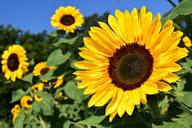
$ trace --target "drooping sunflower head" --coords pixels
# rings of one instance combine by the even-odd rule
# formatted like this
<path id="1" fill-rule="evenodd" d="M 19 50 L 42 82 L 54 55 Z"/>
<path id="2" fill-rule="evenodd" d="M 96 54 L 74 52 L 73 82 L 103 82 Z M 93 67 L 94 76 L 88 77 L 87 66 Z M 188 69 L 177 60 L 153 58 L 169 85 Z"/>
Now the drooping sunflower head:
<path id="1" fill-rule="evenodd" d="M 36 76 L 45 75 L 49 70 L 53 70 L 57 67 L 53 66 L 47 66 L 49 67 L 46 66 L 47 62 L 41 62 L 37 64 L 36 64 L 33 71 L 34 76 Z"/>
<path id="2" fill-rule="evenodd" d="M 51 82 L 55 89 L 56 88 L 57 88 L 61 86 L 63 82 L 63 77 L 65 76 L 62 75 L 60 76 L 59 76 L 56 78 L 52 80 L 51 81 Z"/>
<path id="3" fill-rule="evenodd" d="M 42 91 L 44 87 L 44 83 L 40 83 L 33 85 L 32 88 L 33 91 L 36 92 Z"/>
<path id="4" fill-rule="evenodd" d="M 12 117 L 13 115 L 12 120 L 13 124 L 14 124 L 18 115 L 21 110 L 20 105 L 16 104 L 18 105 L 16 105 L 11 109 Z"/>
<path id="5" fill-rule="evenodd" d="M 83 26 L 82 25 L 84 22 L 83 16 L 79 10 L 72 6 L 68 6 L 66 7 L 61 7 L 56 10 L 54 15 L 51 18 L 51 25 L 54 27 L 58 27 L 58 29 L 64 30 L 64 31 L 73 33 L 77 27 Z"/>
<path id="6" fill-rule="evenodd" d="M 32 103 L 33 101 L 31 97 L 29 96 L 23 96 L 20 101 L 21 106 L 24 108 L 31 108 L 32 107 Z"/>
<path id="7" fill-rule="evenodd" d="M 35 95 L 34 98 L 36 102 L 40 102 L 44 99 L 39 95 Z"/>
<path id="8" fill-rule="evenodd" d="M 80 56 L 85 59 L 74 64 L 82 70 L 73 73 L 77 75 L 76 80 L 80 81 L 78 88 L 85 88 L 84 94 L 93 94 L 88 104 L 89 107 L 94 106 L 102 106 L 110 101 L 106 108 L 106 115 L 110 115 L 110 120 L 111 122 L 117 113 L 121 118 L 125 112 L 132 116 L 135 105 L 146 104 L 147 102 L 146 95 L 151 95 L 156 94 L 160 91 L 170 91 L 172 88 L 169 84 L 178 80 L 180 78 L 174 73 L 182 69 L 180 65 L 175 62 L 188 55 L 188 51 L 184 48 L 177 47 L 183 34 L 181 31 L 174 31 L 173 21 L 169 20 L 163 25 L 160 20 L 160 14 L 158 14 L 153 18 L 152 12 L 146 12 L 146 7 L 142 7 L 139 13 L 135 7 L 131 13 L 128 11 L 122 12 L 118 10 L 115 11 L 115 16 L 109 15 L 108 20 L 108 24 L 101 22 L 99 22 L 100 27 L 91 27 L 89 33 L 90 37 L 84 37 L 85 48 L 81 48 Z"/>
<path id="9" fill-rule="evenodd" d="M 16 104 L 18 105 L 16 105 L 11 109 L 11 113 L 14 114 L 20 112 L 21 108 L 20 109 L 20 105 Z"/>
<path id="10" fill-rule="evenodd" d="M 2 71 L 4 74 L 5 78 L 10 79 L 13 81 L 17 80 L 16 79 L 16 78 L 21 79 L 22 77 L 28 70 L 29 63 L 27 62 L 28 58 L 27 58 L 25 49 L 22 46 L 18 45 L 11 45 L 13 46 L 9 46 L 8 50 L 5 50 L 2 56 L 2 62 L 1 60 L 2 66 Z"/>

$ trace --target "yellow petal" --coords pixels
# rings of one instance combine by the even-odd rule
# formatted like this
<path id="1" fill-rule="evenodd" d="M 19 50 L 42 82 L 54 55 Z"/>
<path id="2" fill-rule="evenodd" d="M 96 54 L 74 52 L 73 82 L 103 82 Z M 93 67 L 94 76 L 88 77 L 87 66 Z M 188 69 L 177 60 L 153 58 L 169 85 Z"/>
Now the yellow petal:
<path id="1" fill-rule="evenodd" d="M 159 90 L 162 91 L 166 92 L 172 89 L 172 87 L 168 84 L 164 82 L 159 81 L 155 83 L 157 84 Z"/>
<path id="2" fill-rule="evenodd" d="M 152 82 L 150 83 L 149 81 L 148 83 L 144 83 L 141 87 L 142 91 L 146 93 L 147 94 L 151 95 L 159 93 L 158 92 L 158 88 L 156 84 Z"/>
<path id="3" fill-rule="evenodd" d="M 114 96 L 112 100 L 108 105 L 106 109 L 106 113 L 105 111 L 106 115 L 112 114 L 110 113 L 114 112 L 117 108 L 118 106 L 120 101 L 121 101 L 123 94 L 122 90 L 120 89 L 118 89 L 118 93 Z"/>
<path id="4" fill-rule="evenodd" d="M 172 73 L 168 73 L 166 77 L 162 79 L 169 83 L 172 83 L 177 81 L 178 79 L 179 81 L 179 76 L 175 75 L 177 74 Z"/>

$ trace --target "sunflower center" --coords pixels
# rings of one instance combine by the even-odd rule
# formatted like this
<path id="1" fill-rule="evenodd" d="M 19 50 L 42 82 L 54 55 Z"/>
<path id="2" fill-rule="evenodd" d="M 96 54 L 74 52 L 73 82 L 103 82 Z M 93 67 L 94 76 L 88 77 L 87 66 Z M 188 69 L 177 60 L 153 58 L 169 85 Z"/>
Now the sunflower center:
<path id="1" fill-rule="evenodd" d="M 13 71 L 17 70 L 19 66 L 19 59 L 17 55 L 17 54 L 14 53 L 10 55 L 8 59 L 7 65 L 10 70 Z"/>
<path id="2" fill-rule="evenodd" d="M 31 100 L 27 100 L 27 104 L 30 105 L 32 104 L 32 101 Z"/>
<path id="3" fill-rule="evenodd" d="M 49 70 L 49 68 L 44 68 L 40 71 L 41 75 L 45 75 Z"/>
<path id="4" fill-rule="evenodd" d="M 74 17 L 71 15 L 63 15 L 60 20 L 60 21 L 63 25 L 68 26 L 72 25 L 75 21 Z"/>
<path id="5" fill-rule="evenodd" d="M 140 45 L 137 43 L 131 43 L 133 44 L 128 44 L 116 50 L 116 52 L 109 58 L 109 62 L 108 73 L 111 79 L 112 79 L 112 83 L 114 83 L 117 87 L 121 88 L 125 91 L 126 90 L 132 90 L 141 86 L 150 76 L 152 72 L 153 64 L 153 58 L 148 49 L 145 48 L 145 46 Z"/>
<path id="6" fill-rule="evenodd" d="M 51 80 L 51 84 L 55 84 L 57 80 L 57 78 Z"/>

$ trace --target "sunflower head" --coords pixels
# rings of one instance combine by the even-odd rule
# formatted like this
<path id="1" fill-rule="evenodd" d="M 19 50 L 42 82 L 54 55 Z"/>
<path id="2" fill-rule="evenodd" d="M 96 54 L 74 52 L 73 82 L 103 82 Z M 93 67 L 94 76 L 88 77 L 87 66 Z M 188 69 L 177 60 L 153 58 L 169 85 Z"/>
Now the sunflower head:
<path id="1" fill-rule="evenodd" d="M 53 66 L 47 66 L 49 67 L 46 66 L 47 62 L 41 62 L 37 64 L 36 64 L 33 71 L 34 76 L 36 76 L 45 75 L 49 70 L 53 70 L 57 67 Z"/>
<path id="2" fill-rule="evenodd" d="M 82 25 L 84 22 L 83 16 L 79 10 L 72 6 L 69 6 L 65 7 L 61 7 L 56 10 L 54 15 L 52 16 L 51 21 L 51 25 L 54 27 L 58 27 L 58 28 L 67 32 L 69 32 L 73 33 L 76 28 L 82 26 Z"/>
<path id="3" fill-rule="evenodd" d="M 23 96 L 20 101 L 21 106 L 24 108 L 31 108 L 32 107 L 32 103 L 33 101 L 31 97 L 29 96 Z"/>
<path id="4" fill-rule="evenodd" d="M 169 85 L 180 78 L 174 73 L 181 70 L 181 66 L 175 62 L 188 55 L 188 51 L 184 48 L 177 47 L 183 34 L 181 31 L 174 31 L 173 21 L 169 20 L 163 25 L 162 25 L 159 12 L 154 18 L 151 12 L 147 12 L 145 7 L 142 7 L 139 13 L 135 7 L 132 12 L 127 11 L 123 12 L 117 10 L 115 12 L 115 16 L 109 15 L 107 24 L 103 22 L 99 22 L 100 27 L 91 27 L 89 33 L 90 37 L 84 37 L 85 48 L 81 48 L 80 56 L 85 59 L 74 64 L 82 70 L 73 73 L 77 75 L 76 80 L 80 81 L 78 88 L 85 88 L 84 94 L 93 94 L 88 104 L 89 107 L 94 106 L 102 106 L 109 102 L 106 108 L 106 115 L 110 115 L 110 122 L 114 118 L 117 113 L 121 118 L 125 112 L 129 115 L 132 115 L 135 105 L 146 104 L 147 102 L 146 96 L 156 94 L 160 91 L 164 91 L 167 92 L 173 88 Z"/>
<path id="5" fill-rule="evenodd" d="M 34 98 L 36 102 L 41 102 L 43 99 L 41 96 L 37 95 L 35 95 Z"/>
<path id="6" fill-rule="evenodd" d="M 43 83 L 39 83 L 34 85 L 33 84 L 32 89 L 35 93 L 36 92 L 42 91 L 44 87 L 44 84 Z"/>
<path id="7" fill-rule="evenodd" d="M 61 86 L 63 82 L 63 77 L 65 76 L 62 75 L 60 76 L 59 76 L 55 79 L 51 80 L 52 85 L 54 85 L 54 88 L 57 88 Z"/>
<path id="8" fill-rule="evenodd" d="M 5 50 L 2 56 L 2 62 L 1 60 L 2 66 L 2 71 L 4 74 L 5 78 L 10 79 L 13 81 L 17 80 L 16 79 L 16 78 L 21 79 L 22 77 L 28 70 L 29 63 L 27 62 L 28 58 L 27 58 L 25 49 L 22 46 L 18 45 L 11 45 L 13 46 L 9 46 L 8 50 Z"/>

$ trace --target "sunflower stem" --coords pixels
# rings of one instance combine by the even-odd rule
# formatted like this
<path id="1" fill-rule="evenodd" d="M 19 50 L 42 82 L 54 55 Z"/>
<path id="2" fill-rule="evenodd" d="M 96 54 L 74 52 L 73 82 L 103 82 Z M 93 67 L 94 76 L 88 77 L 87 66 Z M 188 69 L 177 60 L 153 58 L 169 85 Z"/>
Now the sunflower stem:
<path id="1" fill-rule="evenodd" d="M 149 95 L 148 97 L 147 95 L 148 105 L 149 109 L 152 116 L 153 122 L 155 124 L 162 125 L 163 123 L 161 118 L 159 109 L 157 99 L 157 95 Z"/>

